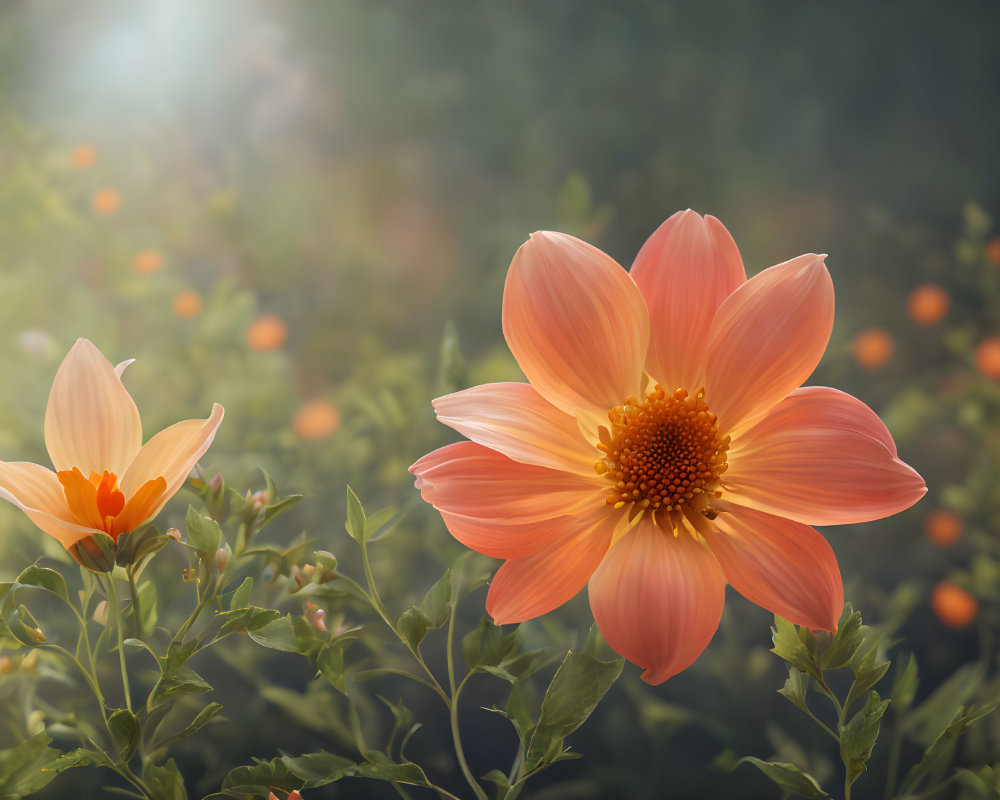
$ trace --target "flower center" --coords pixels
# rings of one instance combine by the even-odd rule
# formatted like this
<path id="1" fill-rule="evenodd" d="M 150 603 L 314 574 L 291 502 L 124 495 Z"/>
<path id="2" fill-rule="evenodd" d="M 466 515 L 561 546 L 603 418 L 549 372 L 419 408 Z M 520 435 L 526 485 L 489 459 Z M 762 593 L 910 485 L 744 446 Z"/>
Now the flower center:
<path id="1" fill-rule="evenodd" d="M 102 473 L 91 472 L 88 479 L 77 466 L 69 470 L 63 470 L 56 473 L 62 486 L 73 522 L 109 534 L 116 542 L 120 533 L 132 530 L 151 516 L 159 505 L 166 490 L 165 477 L 158 477 L 143 484 L 127 502 L 124 494 L 119 487 L 117 474 L 106 471 Z"/>
<path id="2" fill-rule="evenodd" d="M 605 456 L 594 465 L 597 472 L 606 476 L 613 486 L 606 503 L 618 509 L 632 503 L 631 517 L 645 510 L 663 513 L 677 511 L 686 505 L 713 518 L 709 498 L 721 496 L 720 477 L 727 467 L 726 453 L 730 443 L 729 437 L 720 438 L 716 416 L 709 411 L 702 391 L 691 397 L 683 388 L 668 394 L 657 384 L 652 393 L 641 402 L 634 397 L 609 412 L 610 427 L 599 427 L 600 443 L 596 446 Z"/>

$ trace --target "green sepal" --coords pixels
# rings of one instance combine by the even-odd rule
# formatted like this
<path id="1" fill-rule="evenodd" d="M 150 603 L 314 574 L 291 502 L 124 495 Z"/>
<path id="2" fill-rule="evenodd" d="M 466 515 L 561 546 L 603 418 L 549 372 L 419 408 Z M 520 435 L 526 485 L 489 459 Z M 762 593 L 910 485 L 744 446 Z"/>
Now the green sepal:
<path id="1" fill-rule="evenodd" d="M 117 548 L 113 539 L 108 534 L 97 532 L 82 539 L 68 548 L 70 554 L 83 568 L 96 573 L 110 573 L 116 565 Z"/>
<path id="2" fill-rule="evenodd" d="M 117 548 L 116 563 L 121 566 L 126 567 L 133 565 L 138 566 L 164 548 L 172 539 L 165 534 L 159 532 L 155 525 L 148 524 L 131 531 L 127 531 L 120 534 L 117 541 Z"/>
<path id="3" fill-rule="evenodd" d="M 200 515 L 194 507 L 189 505 L 186 518 L 187 544 L 192 547 L 200 553 L 213 557 L 220 546 L 223 536 L 220 526 L 214 519 Z"/>

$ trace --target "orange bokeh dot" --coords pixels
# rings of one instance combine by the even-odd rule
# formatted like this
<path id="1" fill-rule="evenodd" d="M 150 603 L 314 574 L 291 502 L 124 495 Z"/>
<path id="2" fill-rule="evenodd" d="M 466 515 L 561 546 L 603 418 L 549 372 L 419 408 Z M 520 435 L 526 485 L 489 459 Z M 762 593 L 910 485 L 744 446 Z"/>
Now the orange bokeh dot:
<path id="1" fill-rule="evenodd" d="M 198 315 L 202 309 L 202 300 L 200 295 L 194 290 L 184 290 L 175 296 L 172 305 L 173 313 L 180 318 L 192 318 Z"/>
<path id="2" fill-rule="evenodd" d="M 163 266 L 163 258 L 161 253 L 152 249 L 145 249 L 138 252 L 134 257 L 132 263 L 133 270 L 138 273 L 150 273 L 158 271 Z"/>
<path id="3" fill-rule="evenodd" d="M 97 152 L 95 148 L 88 144 L 80 144 L 74 150 L 72 154 L 72 162 L 75 167 L 79 169 L 86 169 L 94 165 L 97 159 Z"/>
<path id="4" fill-rule="evenodd" d="M 947 314 L 950 304 L 950 297 L 948 292 L 941 286 L 931 283 L 926 283 L 917 287 L 910 293 L 907 304 L 908 312 L 912 320 L 920 325 L 931 326 L 940 322 Z"/>
<path id="5" fill-rule="evenodd" d="M 316 441 L 324 439 L 331 435 L 339 428 L 341 419 L 337 409 L 331 404 L 324 400 L 312 400 L 301 405 L 294 414 L 292 424 L 295 434 L 302 439 Z"/>
<path id="6" fill-rule="evenodd" d="M 107 188 L 98 191 L 93 194 L 91 198 L 91 206 L 94 212 L 101 215 L 109 215 L 115 213 L 119 208 L 121 204 L 121 196 L 116 190 Z"/>
<path id="7" fill-rule="evenodd" d="M 1000 379 L 1000 337 L 992 336 L 981 340 L 975 349 L 975 365 L 979 372 L 986 377 L 994 379 Z"/>
<path id="8" fill-rule="evenodd" d="M 870 328 L 860 332 L 855 338 L 853 345 L 853 351 L 856 362 L 863 368 L 869 371 L 875 371 L 884 366 L 890 359 L 894 351 L 894 343 L 890 335 L 884 330 L 880 328 Z"/>
<path id="9" fill-rule="evenodd" d="M 931 601 L 933 610 L 943 624 L 952 628 L 960 628 L 971 622 L 978 615 L 978 602 L 972 594 L 950 581 L 941 581 L 933 587 Z"/>
<path id="10" fill-rule="evenodd" d="M 284 320 L 272 314 L 262 314 L 252 320 L 246 332 L 246 339 L 251 349 L 261 352 L 267 352 L 276 350 L 282 347 L 288 338 L 288 330 Z"/>
<path id="11" fill-rule="evenodd" d="M 930 514 L 925 521 L 925 532 L 928 539 L 936 546 L 944 548 L 955 544 L 961 537 L 963 530 L 963 521 L 958 515 L 948 509 L 938 509 Z"/>
<path id="12" fill-rule="evenodd" d="M 987 242 L 986 249 L 987 257 L 995 264 L 1000 265 L 1000 237 L 994 237 Z"/>

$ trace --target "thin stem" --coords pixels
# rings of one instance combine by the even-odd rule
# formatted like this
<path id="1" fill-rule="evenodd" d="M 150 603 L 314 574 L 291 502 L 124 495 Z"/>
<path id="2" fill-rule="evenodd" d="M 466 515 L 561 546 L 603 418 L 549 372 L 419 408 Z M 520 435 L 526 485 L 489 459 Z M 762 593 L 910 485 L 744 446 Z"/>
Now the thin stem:
<path id="1" fill-rule="evenodd" d="M 126 707 L 132 713 L 129 682 L 124 650 L 123 621 L 113 575 L 108 574 L 107 581 L 109 600 L 109 604 L 113 607 L 121 674 Z"/>
<path id="2" fill-rule="evenodd" d="M 889 800 L 892 796 L 897 783 L 898 775 L 899 761 L 901 753 L 902 737 L 902 731 L 897 717 L 893 725 L 893 734 L 888 758 L 887 775 L 884 793 L 884 800 Z"/>
<path id="3" fill-rule="evenodd" d="M 126 572 L 128 577 L 130 593 L 132 604 L 134 628 L 136 638 L 141 638 L 143 634 L 142 627 L 142 616 L 139 595 L 135 580 L 135 577 L 131 569 L 127 569 Z"/>
<path id="4" fill-rule="evenodd" d="M 844 716 L 845 710 L 832 690 L 827 684 L 821 674 L 816 678 L 817 683 L 833 704 L 837 714 L 838 720 L 838 730 L 844 725 Z"/>
<path id="5" fill-rule="evenodd" d="M 471 674 L 467 674 L 460 684 L 456 688 L 454 661 L 454 632 L 457 603 L 452 603 L 449 616 L 447 636 L 447 666 L 449 686 L 451 698 L 450 709 L 450 724 L 454 749 L 461 771 L 472 789 L 478 800 L 487 800 L 487 795 L 473 775 L 465 757 L 462 745 L 458 717 L 458 699 L 462 689 Z"/>

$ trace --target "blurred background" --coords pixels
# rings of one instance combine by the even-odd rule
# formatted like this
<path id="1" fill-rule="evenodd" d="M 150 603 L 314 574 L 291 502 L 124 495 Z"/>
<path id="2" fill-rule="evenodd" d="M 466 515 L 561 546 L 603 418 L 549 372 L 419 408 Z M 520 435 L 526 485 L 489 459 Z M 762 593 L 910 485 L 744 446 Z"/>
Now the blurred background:
<path id="1" fill-rule="evenodd" d="M 877 409 L 930 489 L 919 506 L 890 520 L 826 531 L 840 559 L 848 595 L 869 623 L 886 624 L 919 659 L 923 697 L 962 665 L 977 661 L 992 676 L 1000 616 L 1000 291 L 1000 6 L 990 3 L 658 2 L 297 2 L 161 0 L 81 4 L 36 0 L 0 5 L 0 362 L 0 457 L 47 463 L 41 432 L 45 399 L 55 370 L 77 336 L 91 338 L 113 362 L 136 357 L 126 376 L 148 435 L 179 419 L 208 415 L 213 400 L 226 406 L 226 419 L 202 466 L 241 490 L 261 488 L 263 466 L 283 490 L 308 496 L 272 535 L 290 542 L 304 530 L 325 550 L 343 551 L 344 484 L 349 481 L 369 509 L 398 504 L 410 512 L 380 561 L 386 593 L 401 610 L 418 598 L 459 551 L 434 512 L 417 504 L 406 466 L 454 436 L 433 421 L 430 398 L 466 385 L 521 377 L 499 332 L 502 286 L 510 258 L 532 230 L 553 229 L 578 234 L 628 266 L 646 237 L 672 212 L 688 207 L 720 217 L 736 239 L 750 274 L 804 252 L 827 252 L 839 303 L 832 342 L 812 383 L 838 386 Z M 718 775 L 707 766 L 722 751 L 802 761 L 833 775 L 837 762 L 779 695 L 784 670 L 768 652 L 770 616 L 731 593 L 722 630 L 694 668 L 652 691 L 632 667 L 574 743 L 588 758 L 559 766 L 535 797 L 680 797 L 778 797 L 777 790 L 749 767 Z M 186 756 L 193 786 L 212 792 L 230 766 L 285 751 L 337 747 L 319 721 L 262 698 L 272 731 Z M 63 554 L 6 505 L 0 511 L 3 580 L 40 556 Z M 583 636 L 591 621 L 583 596 L 545 623 Z M 349 781 L 316 796 L 395 796 L 386 786 Z M 180 524 L 186 503 L 174 501 L 163 522 Z M 45 791 L 58 798 L 74 784 L 66 775 Z M 482 592 L 467 602 L 471 625 L 482 611 Z M 975 746 L 1000 759 L 993 732 Z"/>

